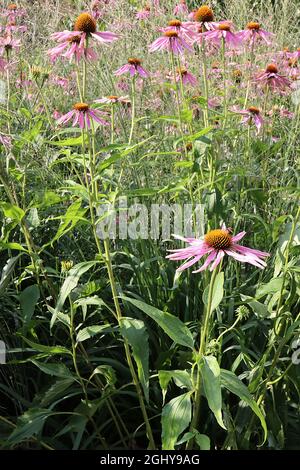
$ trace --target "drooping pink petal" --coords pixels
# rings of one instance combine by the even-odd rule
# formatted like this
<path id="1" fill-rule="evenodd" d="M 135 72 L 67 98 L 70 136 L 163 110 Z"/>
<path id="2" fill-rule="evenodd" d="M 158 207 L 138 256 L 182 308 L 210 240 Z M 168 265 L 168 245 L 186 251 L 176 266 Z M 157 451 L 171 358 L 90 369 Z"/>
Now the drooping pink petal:
<path id="1" fill-rule="evenodd" d="M 201 268 L 200 268 L 197 270 L 191 272 L 196 273 L 201 272 L 206 269 L 209 265 L 216 257 L 218 253 L 218 251 L 214 249 L 208 256 Z"/>

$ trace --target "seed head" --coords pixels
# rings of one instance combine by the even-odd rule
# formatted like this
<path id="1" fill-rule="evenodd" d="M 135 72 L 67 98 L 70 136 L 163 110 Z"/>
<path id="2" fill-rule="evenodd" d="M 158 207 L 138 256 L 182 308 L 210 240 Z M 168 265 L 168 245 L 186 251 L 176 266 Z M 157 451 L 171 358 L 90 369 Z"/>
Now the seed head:
<path id="1" fill-rule="evenodd" d="M 78 31 L 87 33 L 88 34 L 97 32 L 96 31 L 96 22 L 94 18 L 88 13 L 84 13 L 80 14 L 76 20 L 74 26 L 74 31 Z"/>
<path id="2" fill-rule="evenodd" d="M 194 17 L 195 21 L 206 23 L 214 21 L 214 17 L 213 10 L 207 5 L 203 5 L 194 13 Z"/>
<path id="3" fill-rule="evenodd" d="M 141 61 L 142 62 L 140 59 L 131 57 L 132 58 L 128 58 L 128 62 L 130 65 L 134 65 L 137 66 L 141 65 Z"/>
<path id="4" fill-rule="evenodd" d="M 212 230 L 205 235 L 204 239 L 207 244 L 212 247 L 218 250 L 219 249 L 226 249 L 230 247 L 231 243 L 231 236 L 228 232 L 227 230 L 219 229 L 214 229 L 216 230 Z"/>
<path id="5" fill-rule="evenodd" d="M 180 20 L 175 19 L 170 21 L 169 21 L 168 25 L 174 27 L 180 27 L 182 23 L 181 22 Z"/>
<path id="6" fill-rule="evenodd" d="M 87 112 L 89 108 L 89 105 L 87 103 L 83 103 L 79 102 L 80 103 L 75 103 L 73 107 L 76 110 L 82 112 Z"/>
<path id="7" fill-rule="evenodd" d="M 252 30 L 256 30 L 257 32 L 260 28 L 260 23 L 256 22 L 249 22 L 247 25 L 247 29 Z"/>
<path id="8" fill-rule="evenodd" d="M 274 74 L 278 73 L 278 69 L 276 65 L 274 64 L 269 64 L 266 68 L 266 72 L 269 73 L 276 73 Z"/>
<path id="9" fill-rule="evenodd" d="M 177 31 L 172 30 L 164 32 L 164 36 L 167 37 L 172 38 L 176 38 L 178 37 L 178 33 L 176 32 Z"/>

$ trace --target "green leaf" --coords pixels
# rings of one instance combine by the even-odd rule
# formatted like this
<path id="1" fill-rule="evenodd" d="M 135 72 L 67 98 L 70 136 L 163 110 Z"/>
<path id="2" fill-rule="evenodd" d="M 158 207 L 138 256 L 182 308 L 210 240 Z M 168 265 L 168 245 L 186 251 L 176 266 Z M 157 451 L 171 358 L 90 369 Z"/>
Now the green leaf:
<path id="1" fill-rule="evenodd" d="M 264 295 L 273 294 L 279 292 L 280 292 L 283 282 L 283 277 L 277 277 L 279 278 L 274 278 L 270 280 L 267 284 L 263 284 L 259 286 L 256 292 L 255 297 L 257 299 L 261 299 L 259 298 L 266 296 Z"/>
<path id="2" fill-rule="evenodd" d="M 23 316 L 23 321 L 24 327 L 26 327 L 30 321 L 34 312 L 37 303 L 40 297 L 40 291 L 38 285 L 33 285 L 29 286 L 23 290 L 19 296 L 19 299 Z"/>
<path id="3" fill-rule="evenodd" d="M 248 304 L 256 315 L 260 318 L 267 318 L 271 316 L 271 311 L 270 313 L 267 307 L 267 306 L 258 301 L 251 297 L 240 294 L 242 300 Z"/>
<path id="4" fill-rule="evenodd" d="M 173 379 L 176 385 L 181 388 L 186 388 L 190 391 L 192 391 L 193 387 L 190 374 L 187 370 L 159 370 L 158 375 L 160 386 L 162 390 L 163 398 L 163 402 L 164 402 L 167 391 L 168 386 L 170 381 Z"/>
<path id="5" fill-rule="evenodd" d="M 200 449 L 201 450 L 210 450 L 210 440 L 208 436 L 204 434 L 200 434 L 195 428 L 192 432 L 189 432 L 185 433 L 183 437 L 175 444 L 178 445 L 182 444 L 194 438 Z"/>
<path id="6" fill-rule="evenodd" d="M 201 373 L 203 384 L 204 392 L 208 402 L 209 407 L 213 413 L 219 425 L 224 429 L 226 428 L 223 422 L 222 415 L 222 400 L 221 389 L 220 370 L 218 362 L 214 356 L 203 356 L 203 364 L 201 369 Z"/>
<path id="7" fill-rule="evenodd" d="M 51 141 L 45 141 L 45 143 L 55 146 L 63 147 L 64 146 L 68 147 L 71 146 L 80 146 L 83 144 L 83 140 L 82 136 L 78 136 L 80 137 L 75 137 L 62 140 L 58 141 L 54 141 L 50 140 Z M 87 144 L 87 136 L 85 140 Z"/>
<path id="8" fill-rule="evenodd" d="M 123 299 L 129 302 L 142 311 L 156 322 L 172 340 L 176 343 L 189 348 L 193 350 L 194 344 L 192 335 L 190 331 L 184 323 L 178 318 L 166 312 L 160 310 L 141 301 L 126 297 L 122 296 Z"/>
<path id="9" fill-rule="evenodd" d="M 26 218 L 26 221 L 29 227 L 33 229 L 39 227 L 40 225 L 40 221 L 37 208 L 31 208 L 29 211 L 29 213 Z"/>
<path id="10" fill-rule="evenodd" d="M 63 378 L 71 378 L 72 376 L 71 372 L 70 371 L 66 366 L 65 364 L 61 363 L 43 363 L 36 360 L 31 360 L 31 362 L 35 365 L 43 372 L 49 375 L 58 377 Z"/>
<path id="11" fill-rule="evenodd" d="M 188 427 L 191 420 L 191 401 L 190 392 L 179 396 L 173 399 L 165 405 L 162 411 L 161 423 L 162 425 L 162 450 L 174 450 L 179 435 Z"/>
<path id="12" fill-rule="evenodd" d="M 204 451 L 210 450 L 210 439 L 207 435 L 203 434 L 201 434 L 197 431 L 196 430 L 195 437 L 196 443 L 197 443 L 201 451 L 202 450 L 206 450 Z"/>
<path id="13" fill-rule="evenodd" d="M 61 310 L 67 298 L 71 292 L 77 285 L 81 276 L 98 262 L 96 261 L 86 261 L 88 262 L 83 262 L 75 265 L 69 272 L 69 274 L 62 285 L 55 309 L 50 322 L 50 328 L 52 328 L 56 320 L 57 315 Z"/>
<path id="14" fill-rule="evenodd" d="M 16 427 L 12 433 L 7 440 L 10 445 L 15 445 L 41 432 L 44 424 L 47 418 L 55 413 L 52 412 L 47 409 L 36 409 L 32 408 L 24 413 L 20 418 L 19 416 Z"/>
<path id="15" fill-rule="evenodd" d="M 21 335 L 20 336 L 24 341 L 27 344 L 33 348 L 34 350 L 42 352 L 47 354 L 50 356 L 54 354 L 65 354 L 72 355 L 71 351 L 64 347 L 59 345 L 53 346 L 47 346 L 39 344 L 36 343 Z"/>
<path id="16" fill-rule="evenodd" d="M 218 273 L 215 279 L 213 290 L 212 299 L 211 312 L 217 308 L 221 302 L 223 298 L 224 292 L 223 285 L 224 287 L 224 272 L 219 272 L 221 273 Z M 203 301 L 206 306 L 208 302 L 209 286 L 209 284 L 205 289 L 203 295 Z"/>
<path id="17" fill-rule="evenodd" d="M 59 398 L 67 394 L 63 393 L 70 387 L 70 385 L 74 383 L 74 377 L 70 377 L 63 379 L 59 379 L 51 385 L 49 389 L 44 393 L 41 401 L 41 405 L 44 406 L 52 405 L 53 402 Z"/>
<path id="18" fill-rule="evenodd" d="M 63 221 L 62 222 L 57 231 L 54 237 L 50 242 L 51 245 L 60 238 L 74 228 L 79 221 L 85 221 L 84 216 L 87 210 L 87 209 L 81 207 L 81 199 L 71 204 L 64 215 L 59 218 Z"/>
<path id="19" fill-rule="evenodd" d="M 20 254 L 15 257 L 9 259 L 5 265 L 2 271 L 2 273 L 0 281 L 0 295 L 4 293 L 8 285 L 13 274 L 14 269 L 16 264 L 21 256 L 23 256 Z"/>
<path id="20" fill-rule="evenodd" d="M 133 356 L 137 365 L 138 371 L 138 376 L 142 385 L 147 402 L 149 402 L 149 353 L 148 334 L 145 326 L 143 321 L 126 317 L 120 318 L 120 330 L 123 337 L 127 340 L 131 347 L 133 352 Z"/>
<path id="21" fill-rule="evenodd" d="M 4 213 L 5 217 L 9 218 L 18 222 L 20 222 L 23 218 L 25 216 L 25 212 L 19 207 L 6 202 L 1 202 L 0 205 Z"/>
<path id="22" fill-rule="evenodd" d="M 104 334 L 113 331 L 113 330 L 108 323 L 104 325 L 93 325 L 86 327 L 82 329 L 77 333 L 76 340 L 78 342 L 82 342 L 100 333 Z"/>
<path id="23" fill-rule="evenodd" d="M 267 435 L 267 428 L 265 419 L 259 407 L 246 386 L 233 372 L 221 368 L 221 384 L 227 389 L 231 392 L 238 396 L 248 405 L 257 416 L 260 420 L 262 427 L 264 431 L 264 442 L 266 441 Z"/>

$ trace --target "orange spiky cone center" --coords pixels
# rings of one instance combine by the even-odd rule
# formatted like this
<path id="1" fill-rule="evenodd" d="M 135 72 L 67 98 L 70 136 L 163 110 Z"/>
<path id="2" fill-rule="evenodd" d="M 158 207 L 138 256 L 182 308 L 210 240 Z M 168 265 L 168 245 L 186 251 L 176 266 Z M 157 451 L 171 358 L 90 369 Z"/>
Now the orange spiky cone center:
<path id="1" fill-rule="evenodd" d="M 171 31 L 166 31 L 164 34 L 165 37 L 173 38 L 177 38 L 178 37 L 178 33 L 176 31 L 170 30 Z"/>
<path id="2" fill-rule="evenodd" d="M 128 58 L 128 62 L 130 65 L 134 65 L 137 66 L 141 65 L 141 61 L 142 62 L 140 59 L 131 57 L 132 58 Z"/>
<path id="3" fill-rule="evenodd" d="M 260 113 L 260 109 L 256 107 L 252 106 L 251 105 L 248 109 L 248 110 L 250 113 L 258 115 Z"/>
<path id="4" fill-rule="evenodd" d="M 232 243 L 232 238 L 228 232 L 227 230 L 220 229 L 216 229 L 208 232 L 204 237 L 205 242 L 211 247 L 218 250 L 222 249 L 226 249 L 230 247 Z"/>
<path id="5" fill-rule="evenodd" d="M 278 67 L 274 64 L 269 64 L 266 69 L 266 72 L 271 73 L 278 73 Z"/>
<path id="6" fill-rule="evenodd" d="M 260 28 L 260 23 L 256 22 L 249 22 L 247 25 L 247 29 L 252 30 L 256 30 L 257 32 Z"/>
<path id="7" fill-rule="evenodd" d="M 89 108 L 89 105 L 87 103 L 79 102 L 80 103 L 75 103 L 73 107 L 76 110 L 80 112 L 87 112 Z"/>
<path id="8" fill-rule="evenodd" d="M 88 13 L 83 13 L 78 16 L 78 17 L 75 22 L 74 27 L 74 31 L 78 31 L 87 33 L 88 34 L 97 32 L 96 31 L 96 22 L 94 18 Z"/>
<path id="9" fill-rule="evenodd" d="M 206 23 L 214 21 L 214 16 L 213 11 L 208 5 L 204 5 L 199 8 L 199 9 L 195 11 L 194 16 L 195 21 L 202 22 Z"/>

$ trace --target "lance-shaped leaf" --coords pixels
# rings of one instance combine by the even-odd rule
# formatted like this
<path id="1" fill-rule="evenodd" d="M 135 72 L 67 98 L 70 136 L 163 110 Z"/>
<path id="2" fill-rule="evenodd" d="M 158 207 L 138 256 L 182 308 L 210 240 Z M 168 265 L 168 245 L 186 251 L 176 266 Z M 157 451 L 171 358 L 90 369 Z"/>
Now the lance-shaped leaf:
<path id="1" fill-rule="evenodd" d="M 190 391 L 177 397 L 173 399 L 165 405 L 162 411 L 162 416 L 161 420 L 162 426 L 162 450 L 174 450 L 176 444 L 179 436 L 184 430 L 188 427 L 191 420 L 191 397 Z"/>
<path id="2" fill-rule="evenodd" d="M 172 340 L 176 343 L 189 348 L 193 350 L 194 344 L 192 335 L 190 331 L 184 323 L 178 318 L 166 312 L 160 310 L 143 302 L 123 296 L 123 299 L 129 302 L 142 311 L 156 322 Z"/>
<path id="3" fill-rule="evenodd" d="M 214 414 L 217 421 L 222 428 L 226 429 L 222 417 L 222 402 L 221 387 L 220 370 L 218 362 L 214 356 L 204 356 L 201 370 L 204 392 L 208 402 L 209 407 Z"/>
<path id="4" fill-rule="evenodd" d="M 145 326 L 143 321 L 127 317 L 123 317 L 120 321 L 120 330 L 122 335 L 128 342 L 132 348 L 133 356 L 137 365 L 138 371 L 138 376 L 143 388 L 144 392 L 147 402 L 149 401 L 149 354 L 148 333 Z"/>

